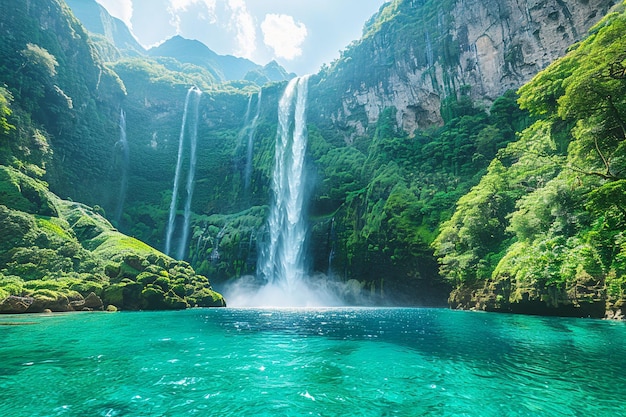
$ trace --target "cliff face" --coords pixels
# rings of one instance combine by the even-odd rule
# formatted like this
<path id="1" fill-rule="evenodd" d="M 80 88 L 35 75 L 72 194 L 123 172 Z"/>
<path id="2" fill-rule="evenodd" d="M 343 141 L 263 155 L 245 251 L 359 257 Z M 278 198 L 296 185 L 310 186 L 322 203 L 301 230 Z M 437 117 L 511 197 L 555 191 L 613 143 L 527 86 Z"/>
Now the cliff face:
<path id="1" fill-rule="evenodd" d="M 110 15 L 105 8 L 94 0 L 65 0 L 72 12 L 91 33 L 100 35 L 127 55 L 136 56 L 145 55 L 145 50 L 134 37 L 127 26 L 120 20 Z"/>
<path id="2" fill-rule="evenodd" d="M 319 87 L 326 95 L 330 89 L 341 104 L 333 108 L 326 106 L 322 113 L 335 126 L 345 130 L 347 143 L 364 133 L 368 125 L 375 123 L 384 109 L 392 106 L 397 109 L 397 124 L 411 134 L 415 129 L 441 124 L 443 120 L 440 111 L 443 100 L 459 93 L 469 94 L 472 100 L 488 104 L 509 89 L 517 89 L 540 70 L 565 53 L 568 47 L 580 39 L 592 25 L 602 18 L 614 4 L 614 0 L 533 0 L 529 1 L 461 0 L 444 1 L 416 0 L 397 0 L 382 9 L 366 28 L 364 38 L 350 46 L 324 75 Z M 362 71 L 367 67 L 374 71 Z"/>

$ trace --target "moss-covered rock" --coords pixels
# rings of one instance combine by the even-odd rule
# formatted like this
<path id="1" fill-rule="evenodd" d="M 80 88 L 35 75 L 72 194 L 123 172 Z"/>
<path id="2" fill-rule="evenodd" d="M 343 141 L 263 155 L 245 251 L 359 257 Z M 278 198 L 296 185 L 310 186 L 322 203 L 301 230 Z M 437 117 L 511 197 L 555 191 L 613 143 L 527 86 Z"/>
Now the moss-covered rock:
<path id="1" fill-rule="evenodd" d="M 142 304 L 142 308 L 148 310 L 157 310 L 165 308 L 165 293 L 159 288 L 152 286 L 150 286 L 143 289 L 141 293 Z"/>
<path id="2" fill-rule="evenodd" d="M 47 310 L 54 312 L 64 312 L 73 311 L 68 297 L 61 293 L 56 291 L 43 289 L 35 291 L 32 296 L 33 302 L 26 312 L 38 313 Z"/>
<path id="3" fill-rule="evenodd" d="M 12 295 L 3 299 L 0 303 L 0 313 L 10 313 L 8 314 L 25 313 L 29 308 L 34 300 L 32 297 L 20 297 Z"/>
<path id="4" fill-rule="evenodd" d="M 0 204 L 3 204 L 12 209 L 38 215 L 47 216 L 57 216 L 56 208 L 47 191 L 47 184 L 43 182 L 21 174 L 17 171 L 8 167 L 0 166 Z"/>
<path id="5" fill-rule="evenodd" d="M 198 307 L 225 307 L 226 303 L 222 296 L 218 293 L 210 289 L 206 288 L 202 288 L 194 292 L 188 299 L 193 302 Z"/>
<path id="6" fill-rule="evenodd" d="M 196 304 L 196 298 L 205 299 L 204 289 L 211 286 L 206 277 L 196 274 L 188 263 L 174 260 L 142 242 L 118 232 L 98 211 L 79 203 L 62 200 L 47 190 L 45 183 L 32 179 L 12 168 L 0 166 L 0 179 L 10 184 L 0 183 L 0 232 L 3 237 L 0 241 L 0 312 L 25 312 L 91 310 L 102 310 L 106 304 L 127 310 L 150 309 L 180 309 Z M 224 305 L 220 295 L 215 293 L 203 305 Z M 41 209 L 45 206 L 55 210 Z M 194 297 L 199 290 L 202 295 Z"/>
<path id="7" fill-rule="evenodd" d="M 580 279 L 567 286 L 555 284 L 551 285 L 546 285 L 539 282 L 528 282 L 507 278 L 478 282 L 472 285 L 466 284 L 456 287 L 450 294 L 449 303 L 452 308 L 499 312 L 506 312 L 536 315 L 549 315 L 602 318 L 606 315 L 607 307 L 606 293 L 603 283 L 581 275 Z"/>

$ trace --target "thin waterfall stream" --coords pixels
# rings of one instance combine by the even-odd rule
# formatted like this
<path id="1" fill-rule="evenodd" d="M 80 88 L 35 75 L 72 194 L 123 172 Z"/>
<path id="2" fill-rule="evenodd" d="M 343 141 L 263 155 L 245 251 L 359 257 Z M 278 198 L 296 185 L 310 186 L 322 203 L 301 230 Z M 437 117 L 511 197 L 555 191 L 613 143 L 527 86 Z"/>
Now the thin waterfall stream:
<path id="1" fill-rule="evenodd" d="M 121 221 L 128 185 L 129 152 L 129 147 L 126 132 L 126 115 L 123 109 L 120 109 L 120 117 L 119 121 L 120 137 L 115 146 L 119 148 L 122 155 L 121 168 L 121 179 L 119 196 L 114 219 L 118 225 Z"/>
<path id="2" fill-rule="evenodd" d="M 262 90 L 259 90 L 257 97 L 257 102 L 256 111 L 255 115 L 250 123 L 248 130 L 248 137 L 247 148 L 246 161 L 244 181 L 244 188 L 247 192 L 250 188 L 251 179 L 253 164 L 254 136 L 256 132 L 256 128 L 260 113 L 261 107 L 262 94 Z M 251 99 L 248 105 L 249 107 L 251 103 Z M 251 95 L 250 99 L 253 97 Z M 248 107 L 248 111 L 250 110 Z"/>
<path id="3" fill-rule="evenodd" d="M 176 216 L 178 204 L 178 200 L 179 186 L 183 160 L 185 137 L 185 133 L 190 129 L 190 148 L 189 169 L 187 174 L 186 191 L 186 198 L 184 208 L 183 230 L 182 230 L 176 254 L 177 259 L 183 259 L 186 253 L 187 241 L 189 237 L 189 228 L 191 213 L 191 203 L 193 195 L 193 189 L 196 164 L 196 152 L 199 103 L 202 92 L 197 87 L 193 86 L 188 90 L 185 101 L 179 140 L 177 161 L 167 226 L 166 230 L 165 251 L 166 254 L 172 256 L 171 249 L 173 236 L 176 224 Z M 189 129 L 187 125 L 190 104 L 192 105 L 192 118 Z"/>

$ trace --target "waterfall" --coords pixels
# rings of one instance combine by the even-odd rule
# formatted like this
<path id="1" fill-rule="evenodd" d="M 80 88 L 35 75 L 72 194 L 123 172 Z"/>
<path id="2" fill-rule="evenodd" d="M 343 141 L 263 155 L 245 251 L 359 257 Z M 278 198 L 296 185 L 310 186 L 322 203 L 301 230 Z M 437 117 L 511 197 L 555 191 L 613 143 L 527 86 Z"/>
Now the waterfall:
<path id="1" fill-rule="evenodd" d="M 306 118 L 308 86 L 308 76 L 293 79 L 289 82 L 278 104 L 278 126 L 276 135 L 274 168 L 271 183 L 272 195 L 271 206 L 266 225 L 266 234 L 258 246 L 260 252 L 257 259 L 256 276 L 243 276 L 226 285 L 223 292 L 232 306 L 247 307 L 259 306 L 292 307 L 333 306 L 343 305 L 342 295 L 345 291 L 340 284 L 319 273 L 311 275 L 306 268 L 307 219 L 305 215 L 305 206 L 308 188 L 305 165 L 305 155 L 308 141 L 306 125 Z"/>
<path id="2" fill-rule="evenodd" d="M 425 51 L 427 62 L 428 68 L 432 68 L 434 65 L 434 54 L 432 44 L 428 32 L 425 32 L 426 49 L 426 53 Z"/>
<path id="3" fill-rule="evenodd" d="M 247 152 L 245 172 L 244 180 L 245 190 L 249 190 L 251 178 L 252 170 L 253 148 L 253 144 L 254 136 L 256 131 L 256 127 L 260 113 L 261 105 L 262 94 L 262 90 L 259 90 L 257 97 L 257 104 L 256 113 L 251 122 L 248 129 L 248 133 Z M 252 95 L 248 104 L 248 114 L 249 116 Z"/>
<path id="4" fill-rule="evenodd" d="M 335 256 L 335 245 L 337 238 L 335 228 L 335 219 L 334 216 L 331 220 L 329 233 L 328 240 L 329 248 L 328 263 L 328 267 L 327 276 L 332 276 L 332 262 Z"/>
<path id="5" fill-rule="evenodd" d="M 224 235 L 226 231 L 227 224 L 226 223 L 218 233 L 215 239 L 214 243 L 214 247 L 212 252 L 210 258 L 213 263 L 218 262 L 221 256 L 220 252 L 219 251 L 219 246 L 220 242 Z"/>
<path id="6" fill-rule="evenodd" d="M 306 102 L 308 83 L 308 77 L 291 79 L 279 102 L 278 115 L 278 128 L 275 149 L 275 164 L 272 181 L 273 202 L 268 220 L 269 238 L 268 246 L 260 258 L 258 270 L 270 284 L 279 285 L 289 292 L 301 282 L 305 274 L 303 258 L 307 228 L 303 213 L 306 183 L 305 178 L 304 159 L 307 143 L 306 118 Z"/>
<path id="7" fill-rule="evenodd" d="M 120 117 L 119 121 L 120 137 L 115 147 L 119 146 L 122 154 L 121 175 L 121 182 L 118 203 L 114 218 L 118 226 L 121 220 L 127 192 L 128 184 L 129 151 L 126 133 L 126 123 L 125 112 L 120 108 Z"/>
<path id="8" fill-rule="evenodd" d="M 169 212 L 168 223 L 166 231 L 165 253 L 171 256 L 171 246 L 175 223 L 178 199 L 179 184 L 182 168 L 184 145 L 185 134 L 187 130 L 187 121 L 190 103 L 193 99 L 192 121 L 190 129 L 190 148 L 189 169 L 187 176 L 186 191 L 187 191 L 184 209 L 184 218 L 182 235 L 176 255 L 178 259 L 182 259 L 185 255 L 187 242 L 189 235 L 189 227 L 191 212 L 191 202 L 193 194 L 193 190 L 196 160 L 196 152 L 197 134 L 199 103 L 202 92 L 195 86 L 189 89 L 186 96 L 179 139 L 178 152 L 172 195 Z"/>
<path id="9" fill-rule="evenodd" d="M 186 186 L 186 200 L 184 208 L 184 219 L 182 237 L 179 243 L 179 246 L 177 254 L 179 259 L 183 259 L 186 254 L 187 244 L 189 236 L 191 212 L 191 205 L 194 188 L 194 179 L 196 168 L 197 156 L 196 152 L 197 144 L 197 135 L 199 104 L 201 94 L 202 94 L 200 90 L 196 88 L 195 93 L 197 97 L 195 103 L 191 130 L 190 135 L 190 151 L 189 168 Z"/>

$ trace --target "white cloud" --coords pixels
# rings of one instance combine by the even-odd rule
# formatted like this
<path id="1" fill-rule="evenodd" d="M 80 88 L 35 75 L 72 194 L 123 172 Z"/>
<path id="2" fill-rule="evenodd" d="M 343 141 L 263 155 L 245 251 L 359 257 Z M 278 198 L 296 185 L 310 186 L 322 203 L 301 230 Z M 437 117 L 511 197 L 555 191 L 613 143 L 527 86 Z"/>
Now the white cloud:
<path id="1" fill-rule="evenodd" d="M 273 49 L 277 57 L 290 60 L 302 54 L 302 44 L 308 35 L 306 26 L 301 22 L 296 22 L 292 16 L 281 14 L 267 14 L 261 25 L 265 44 Z"/>
<path id="2" fill-rule="evenodd" d="M 131 20 L 133 13 L 133 9 L 132 0 L 96 0 L 99 4 L 106 8 L 109 13 L 113 16 L 123 21 L 132 32 L 132 25 Z"/>
<path id="3" fill-rule="evenodd" d="M 244 0 L 227 0 L 232 13 L 231 21 L 236 32 L 237 49 L 233 54 L 244 57 L 252 60 L 253 55 L 256 50 L 256 27 L 254 19 L 247 9 Z"/>
<path id="4" fill-rule="evenodd" d="M 207 9 L 214 11 L 216 4 L 216 0 L 169 0 L 170 5 L 169 8 L 173 11 L 177 12 L 180 11 L 187 11 L 191 5 L 202 4 L 206 5 Z"/>
<path id="5" fill-rule="evenodd" d="M 202 9 L 203 5 L 205 10 L 203 10 L 209 14 L 206 15 L 200 11 L 199 17 L 212 23 L 213 23 L 217 20 L 215 11 L 216 7 L 216 0 L 169 0 L 169 4 L 167 10 L 171 17 L 170 24 L 175 27 L 177 33 L 181 34 L 181 14 L 188 11 L 191 6 L 198 6 Z"/>

